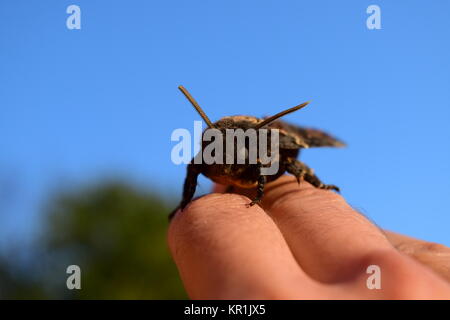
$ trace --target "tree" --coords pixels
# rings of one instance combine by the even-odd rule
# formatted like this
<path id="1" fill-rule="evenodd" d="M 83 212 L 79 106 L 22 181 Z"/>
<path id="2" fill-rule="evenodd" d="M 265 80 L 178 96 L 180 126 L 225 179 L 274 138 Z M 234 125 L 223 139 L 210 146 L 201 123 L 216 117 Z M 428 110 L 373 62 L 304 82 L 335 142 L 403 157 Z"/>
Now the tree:
<path id="1" fill-rule="evenodd" d="M 63 192 L 56 196 L 48 207 L 42 237 L 38 243 L 43 250 L 40 254 L 44 262 L 41 285 L 45 287 L 51 298 L 110 299 L 173 299 L 186 298 L 178 273 L 169 253 L 166 243 L 167 216 L 170 210 L 164 201 L 158 196 L 120 182 L 107 182 L 95 187 L 83 188 L 79 190 Z M 78 265 L 81 270 L 81 290 L 69 290 L 66 286 L 66 280 L 70 275 L 65 272 L 69 265 Z"/>

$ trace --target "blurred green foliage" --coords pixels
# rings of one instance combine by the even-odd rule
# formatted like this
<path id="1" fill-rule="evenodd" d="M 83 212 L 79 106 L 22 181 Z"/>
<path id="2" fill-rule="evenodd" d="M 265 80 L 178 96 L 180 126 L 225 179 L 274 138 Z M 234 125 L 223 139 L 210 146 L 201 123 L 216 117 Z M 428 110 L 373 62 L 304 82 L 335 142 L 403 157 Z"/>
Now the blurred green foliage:
<path id="1" fill-rule="evenodd" d="M 167 247 L 166 238 L 168 223 L 167 218 L 170 208 L 163 199 L 142 189 L 120 182 L 106 182 L 99 185 L 58 193 L 50 202 L 45 211 L 44 222 L 41 235 L 37 241 L 32 261 L 39 261 L 31 267 L 32 272 L 25 272 L 21 275 L 12 276 L 8 270 L 3 270 L 7 264 L 0 264 L 0 284 L 3 289 L 2 298 L 109 299 L 182 299 L 187 298 Z M 68 290 L 66 286 L 66 270 L 69 265 L 78 265 L 81 269 L 81 290 Z"/>

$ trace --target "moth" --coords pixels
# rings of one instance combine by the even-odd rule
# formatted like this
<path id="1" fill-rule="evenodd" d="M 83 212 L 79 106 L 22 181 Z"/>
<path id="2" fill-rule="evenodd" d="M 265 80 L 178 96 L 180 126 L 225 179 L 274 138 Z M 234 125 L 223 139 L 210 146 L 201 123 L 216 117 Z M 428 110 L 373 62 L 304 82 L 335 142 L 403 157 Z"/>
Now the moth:
<path id="1" fill-rule="evenodd" d="M 268 175 L 262 174 L 262 169 L 272 164 L 263 164 L 257 159 L 256 163 L 225 163 L 227 162 L 209 164 L 205 163 L 196 163 L 193 158 L 187 167 L 187 175 L 184 182 L 182 198 L 179 207 L 182 211 L 192 199 L 196 189 L 198 176 L 202 174 L 217 183 L 229 186 L 229 190 L 234 187 L 247 188 L 256 188 L 256 196 L 247 206 L 252 206 L 260 202 L 263 196 L 266 183 L 277 179 L 286 172 L 294 175 L 299 183 L 303 179 L 311 184 L 316 188 L 339 191 L 337 186 L 330 184 L 324 184 L 307 165 L 297 159 L 301 149 L 316 147 L 341 147 L 346 146 L 343 142 L 321 130 L 302 127 L 279 120 L 283 116 L 301 109 L 310 103 L 306 102 L 278 113 L 270 117 L 260 118 L 249 116 L 233 116 L 223 117 L 219 121 L 212 123 L 196 101 L 183 86 L 178 86 L 180 90 L 190 102 L 202 118 L 208 127 L 203 134 L 209 129 L 216 129 L 224 133 L 230 129 L 235 130 L 240 129 L 245 130 L 252 129 L 258 131 L 266 129 L 269 133 L 266 139 L 270 139 L 273 129 L 278 129 L 278 156 L 277 160 L 278 170 L 274 174 Z M 245 148 L 257 148 L 261 145 L 246 143 Z M 203 141 L 200 153 L 212 142 Z M 225 149 L 223 160 L 228 156 Z M 231 159 L 236 159 L 236 155 L 231 155 Z"/>

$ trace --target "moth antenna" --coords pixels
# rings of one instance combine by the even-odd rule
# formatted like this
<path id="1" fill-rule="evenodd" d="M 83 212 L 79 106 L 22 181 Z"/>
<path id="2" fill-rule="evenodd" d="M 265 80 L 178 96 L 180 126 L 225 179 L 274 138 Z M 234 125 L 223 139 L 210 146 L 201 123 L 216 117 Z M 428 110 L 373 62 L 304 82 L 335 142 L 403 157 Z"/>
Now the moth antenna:
<path id="1" fill-rule="evenodd" d="M 299 105 L 288 109 L 274 115 L 266 119 L 262 122 L 256 125 L 255 128 L 255 129 L 259 129 L 264 126 L 281 117 L 288 114 L 296 111 L 303 108 L 309 104 L 311 102 L 309 101 L 306 102 Z"/>
<path id="2" fill-rule="evenodd" d="M 181 85 L 177 87 L 185 96 L 190 102 L 192 104 L 199 114 L 210 128 L 214 128 L 214 126 L 213 124 L 199 105 L 186 89 Z"/>

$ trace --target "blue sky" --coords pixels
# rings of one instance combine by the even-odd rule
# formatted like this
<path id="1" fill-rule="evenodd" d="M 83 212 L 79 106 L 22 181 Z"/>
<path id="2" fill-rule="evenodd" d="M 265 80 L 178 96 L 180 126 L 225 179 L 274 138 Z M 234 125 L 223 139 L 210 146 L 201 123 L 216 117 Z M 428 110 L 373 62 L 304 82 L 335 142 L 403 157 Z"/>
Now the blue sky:
<path id="1" fill-rule="evenodd" d="M 0 2 L 0 245 L 6 245 L 16 240 L 30 239 L 39 226 L 42 208 L 51 193 L 62 187 L 76 186 L 112 176 L 124 177 L 179 199 L 185 172 L 185 166 L 175 166 L 170 159 L 172 131 L 177 128 L 191 128 L 199 117 L 177 89 L 179 83 L 188 88 L 213 121 L 227 115 L 242 114 L 258 116 L 269 115 L 308 100 L 313 102 L 306 108 L 285 118 L 291 122 L 324 129 L 347 141 L 347 149 L 310 149 L 301 156 L 325 182 L 339 185 L 348 201 L 382 227 L 449 245 L 450 142 L 450 3 L 444 0 L 352 1 L 266 1 L 262 0 L 172 1 L 31 1 L 5 0 Z M 66 9 L 71 3 L 81 7 L 81 30 L 68 30 Z M 371 3 L 381 7 L 381 30 L 368 30 L 366 9 Z M 199 192 L 208 192 L 211 183 L 201 178 Z"/>

